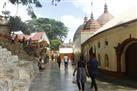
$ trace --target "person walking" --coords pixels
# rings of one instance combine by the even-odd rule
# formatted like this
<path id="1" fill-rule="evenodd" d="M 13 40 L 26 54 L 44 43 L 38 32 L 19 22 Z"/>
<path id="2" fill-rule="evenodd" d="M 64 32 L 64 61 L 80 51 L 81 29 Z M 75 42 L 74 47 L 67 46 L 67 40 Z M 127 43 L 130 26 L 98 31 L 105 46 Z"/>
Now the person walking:
<path id="1" fill-rule="evenodd" d="M 57 58 L 57 61 L 59 69 L 60 69 L 61 61 L 61 59 L 59 55 Z"/>
<path id="2" fill-rule="evenodd" d="M 86 63 L 82 55 L 81 54 L 80 59 L 77 63 L 73 73 L 73 76 L 75 76 L 75 72 L 77 72 L 76 78 L 78 89 L 79 87 L 79 91 L 84 91 L 85 87 L 86 75 L 86 71 L 87 73 L 86 68 Z"/>
<path id="3" fill-rule="evenodd" d="M 15 36 L 14 31 L 11 35 L 11 43 L 14 43 L 15 41 Z"/>
<path id="4" fill-rule="evenodd" d="M 68 63 L 69 59 L 68 56 L 64 56 L 64 65 L 66 70 L 68 67 Z"/>
<path id="5" fill-rule="evenodd" d="M 92 80 L 90 88 L 93 88 L 94 86 L 95 91 L 99 91 L 98 90 L 96 82 L 97 68 L 97 63 L 98 65 L 95 53 L 90 53 L 90 59 L 87 64 L 88 72 L 89 76 L 91 79 Z"/>
<path id="6" fill-rule="evenodd" d="M 38 66 L 40 72 L 42 69 L 42 58 L 40 56 L 38 60 Z"/>

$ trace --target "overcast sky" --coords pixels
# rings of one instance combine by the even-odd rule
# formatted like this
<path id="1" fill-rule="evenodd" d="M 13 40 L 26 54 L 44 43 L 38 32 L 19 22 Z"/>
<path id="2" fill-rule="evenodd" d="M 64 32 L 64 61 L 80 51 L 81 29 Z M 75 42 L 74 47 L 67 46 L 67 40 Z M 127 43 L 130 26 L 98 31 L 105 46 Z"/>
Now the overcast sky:
<path id="1" fill-rule="evenodd" d="M 75 32 L 79 25 L 80 25 L 84 22 L 83 21 L 84 16 L 90 17 L 91 11 L 93 11 L 94 17 L 96 20 L 104 11 L 104 6 L 105 2 L 107 3 L 109 12 L 114 16 L 116 16 L 122 11 L 129 8 L 130 7 L 136 4 L 137 4 L 137 0 L 61 0 L 61 2 L 56 6 L 51 5 L 51 0 L 40 0 L 40 3 L 41 1 L 43 7 L 41 8 L 34 8 L 35 14 L 36 12 L 37 17 L 50 18 L 61 21 L 68 27 L 69 31 L 68 36 L 65 41 L 66 42 L 68 42 L 70 38 L 72 40 Z M 9 0 L 0 0 L 0 11 L 5 10 L 5 9 L 10 11 L 11 13 L 11 15 L 17 15 L 21 17 L 23 21 L 30 19 L 31 18 L 27 15 L 26 8 L 25 6 L 21 6 L 20 4 L 19 9 L 17 13 L 17 7 L 16 5 L 12 5 L 8 3 L 7 2 L 6 8 L 3 9 L 3 5 L 5 1 L 6 2 Z M 93 2 L 92 7 L 91 6 L 91 1 Z M 1 15 L 1 11 L 0 13 Z"/>

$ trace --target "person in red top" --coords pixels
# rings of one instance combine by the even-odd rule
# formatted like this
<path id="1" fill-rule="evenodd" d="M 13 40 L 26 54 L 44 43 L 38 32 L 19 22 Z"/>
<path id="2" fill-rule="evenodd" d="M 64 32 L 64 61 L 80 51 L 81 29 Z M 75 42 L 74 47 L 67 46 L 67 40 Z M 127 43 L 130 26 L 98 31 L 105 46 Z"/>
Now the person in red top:
<path id="1" fill-rule="evenodd" d="M 57 62 L 60 70 L 61 59 L 59 55 L 57 58 Z"/>

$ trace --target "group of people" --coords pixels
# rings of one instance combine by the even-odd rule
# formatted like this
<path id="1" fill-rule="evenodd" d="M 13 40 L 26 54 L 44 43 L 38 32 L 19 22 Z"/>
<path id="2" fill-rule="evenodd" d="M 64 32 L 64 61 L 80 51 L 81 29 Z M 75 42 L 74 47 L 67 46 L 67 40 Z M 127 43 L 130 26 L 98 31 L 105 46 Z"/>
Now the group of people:
<path id="1" fill-rule="evenodd" d="M 32 39 L 31 38 L 27 39 L 26 39 L 24 35 L 22 39 L 19 38 L 18 34 L 14 34 L 14 31 L 11 35 L 11 43 L 13 43 L 17 42 L 24 45 L 28 45 L 28 46 L 32 44 Z"/>
<path id="2" fill-rule="evenodd" d="M 93 88 L 96 90 L 94 91 L 98 91 L 98 90 L 96 82 L 97 69 L 97 65 L 98 65 L 95 53 L 91 52 L 89 53 L 90 55 L 90 57 L 88 62 L 86 62 L 82 54 L 81 55 L 79 61 L 77 63 L 73 73 L 73 75 L 74 77 L 76 72 L 77 73 L 76 76 L 76 81 L 79 91 L 84 91 L 85 89 L 85 84 L 87 75 L 91 80 L 90 88 L 92 89 Z M 57 58 L 51 57 L 52 58 L 50 59 L 55 61 L 55 59 L 58 64 L 59 70 L 60 68 L 60 64 L 61 66 L 62 61 L 60 56 L 55 57 Z M 44 63 L 44 60 L 41 58 L 40 57 L 38 64 L 40 70 L 44 69 L 42 67 L 42 63 Z M 68 61 L 69 61 L 67 56 L 65 56 L 64 59 L 64 65 L 66 69 L 68 66 Z"/>
<path id="3" fill-rule="evenodd" d="M 88 62 L 85 61 L 82 54 L 81 53 L 80 59 L 77 63 L 73 73 L 73 75 L 74 77 L 76 72 L 77 72 L 76 76 L 76 80 L 79 91 L 84 91 L 85 89 L 86 76 L 90 77 L 92 82 L 91 83 L 90 88 L 92 89 L 93 88 L 96 90 L 94 91 L 98 91 L 97 85 L 96 82 L 95 78 L 96 80 L 97 70 L 97 63 L 98 65 L 95 53 L 91 52 L 88 54 L 90 54 L 90 58 Z"/>
<path id="4" fill-rule="evenodd" d="M 64 66 L 66 70 L 68 67 L 68 63 L 69 61 L 68 56 L 64 56 Z M 57 58 L 57 62 L 60 69 L 61 61 L 62 63 L 61 58 L 59 55 Z"/>
<path id="5" fill-rule="evenodd" d="M 64 62 L 64 66 L 66 70 L 68 67 L 69 60 L 68 56 L 65 55 L 63 59 L 62 60 L 60 55 L 56 56 L 53 56 L 52 54 L 51 59 L 53 65 L 55 62 L 59 65 L 58 66 L 60 70 L 61 63 Z"/>

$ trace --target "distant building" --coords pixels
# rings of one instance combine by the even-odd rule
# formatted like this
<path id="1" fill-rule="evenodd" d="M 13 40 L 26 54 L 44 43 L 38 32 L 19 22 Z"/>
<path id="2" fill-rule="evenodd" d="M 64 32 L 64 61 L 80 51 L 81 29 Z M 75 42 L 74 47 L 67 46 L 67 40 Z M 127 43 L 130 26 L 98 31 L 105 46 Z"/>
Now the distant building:
<path id="1" fill-rule="evenodd" d="M 74 55 L 72 45 L 71 43 L 66 43 L 62 45 L 59 49 L 59 53 L 61 57 L 62 61 L 64 61 L 64 57 L 67 56 L 70 61 L 73 61 L 74 59 Z"/>
<path id="2" fill-rule="evenodd" d="M 44 46 L 42 47 L 47 46 L 50 44 L 50 43 L 48 38 L 45 32 L 39 32 L 31 33 L 30 35 L 26 35 L 21 32 L 22 31 L 16 31 L 18 32 L 14 32 L 14 34 L 17 34 L 20 41 L 21 40 L 22 40 L 24 36 L 26 41 L 28 41 L 31 37 L 32 42 L 32 46 L 37 47 Z"/>
<path id="3" fill-rule="evenodd" d="M 27 35 L 20 31 L 17 31 L 13 33 L 16 34 L 19 36 L 19 39 L 23 39 L 23 37 L 25 37 L 27 41 L 30 37 L 32 39 L 33 43 L 37 42 L 41 42 L 44 41 L 48 44 L 50 44 L 49 40 L 45 32 L 38 32 L 32 33 L 29 35 Z"/>
<path id="4" fill-rule="evenodd" d="M 33 42 L 44 42 L 48 44 L 50 44 L 49 40 L 45 32 L 37 32 L 33 33 L 28 37 L 31 38 Z"/>

